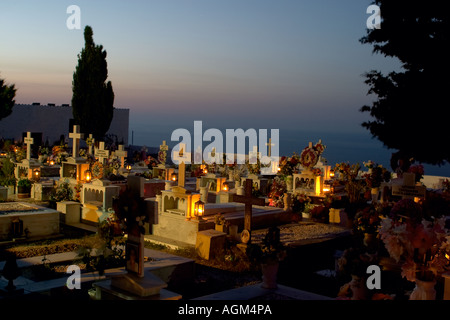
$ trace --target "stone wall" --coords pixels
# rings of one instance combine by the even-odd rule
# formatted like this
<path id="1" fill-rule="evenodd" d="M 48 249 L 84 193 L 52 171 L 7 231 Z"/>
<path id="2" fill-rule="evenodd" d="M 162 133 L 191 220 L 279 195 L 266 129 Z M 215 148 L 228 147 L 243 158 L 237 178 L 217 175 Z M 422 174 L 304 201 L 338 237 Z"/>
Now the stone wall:
<path id="1" fill-rule="evenodd" d="M 42 132 L 43 143 L 48 139 L 50 145 L 59 140 L 61 135 L 68 137 L 69 131 L 69 122 L 72 118 L 72 108 L 68 106 L 30 105 L 16 104 L 13 108 L 12 114 L 4 119 L 0 120 L 0 137 L 7 139 L 13 139 L 17 141 L 21 141 L 23 132 L 29 131 L 33 133 Z M 114 116 L 109 130 L 107 134 L 113 134 L 117 136 L 119 143 L 123 140 L 126 147 L 128 144 L 129 118 L 129 109 L 116 109 L 114 111 Z M 87 135 L 90 133 L 84 133 Z"/>

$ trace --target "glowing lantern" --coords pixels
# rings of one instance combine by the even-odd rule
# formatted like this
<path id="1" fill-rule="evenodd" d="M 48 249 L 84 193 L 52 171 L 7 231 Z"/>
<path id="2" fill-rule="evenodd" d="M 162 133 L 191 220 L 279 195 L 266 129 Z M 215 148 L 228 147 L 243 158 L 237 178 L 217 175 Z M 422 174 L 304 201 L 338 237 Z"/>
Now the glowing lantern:
<path id="1" fill-rule="evenodd" d="M 199 201 L 195 202 L 194 212 L 194 216 L 199 220 L 203 220 L 202 216 L 204 215 L 205 205 L 200 199 Z"/>
<path id="2" fill-rule="evenodd" d="M 175 172 L 171 174 L 171 181 L 174 181 L 174 183 L 177 179 L 177 175 Z"/>
<path id="3" fill-rule="evenodd" d="M 229 191 L 229 186 L 228 182 L 224 182 L 222 185 L 222 191 L 226 191 L 225 192 Z"/>
<path id="4" fill-rule="evenodd" d="M 88 184 L 92 179 L 92 174 L 90 170 L 86 170 L 85 173 L 85 179 Z"/>

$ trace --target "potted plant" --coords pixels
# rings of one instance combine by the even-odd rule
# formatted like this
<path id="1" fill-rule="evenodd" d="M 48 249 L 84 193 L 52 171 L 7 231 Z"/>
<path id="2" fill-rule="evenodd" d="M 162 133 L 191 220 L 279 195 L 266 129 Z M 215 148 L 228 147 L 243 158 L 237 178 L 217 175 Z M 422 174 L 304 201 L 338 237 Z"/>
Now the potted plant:
<path id="1" fill-rule="evenodd" d="M 18 192 L 18 198 L 26 198 L 30 197 L 31 189 L 31 180 L 30 180 L 27 178 L 20 178 L 17 184 Z"/>
<path id="2" fill-rule="evenodd" d="M 279 262 L 283 260 L 286 256 L 286 251 L 285 247 L 280 240 L 280 229 L 275 226 L 268 229 L 268 231 L 261 244 L 253 244 L 248 246 L 247 250 L 247 254 L 252 260 L 261 263 L 262 277 L 263 282 L 261 286 L 267 289 L 273 289 L 277 288 L 277 283 L 276 283 L 279 266 Z"/>
<path id="3" fill-rule="evenodd" d="M 222 213 L 217 213 L 219 214 L 215 215 L 215 230 L 226 233 L 228 233 L 229 222 L 226 220 Z"/>

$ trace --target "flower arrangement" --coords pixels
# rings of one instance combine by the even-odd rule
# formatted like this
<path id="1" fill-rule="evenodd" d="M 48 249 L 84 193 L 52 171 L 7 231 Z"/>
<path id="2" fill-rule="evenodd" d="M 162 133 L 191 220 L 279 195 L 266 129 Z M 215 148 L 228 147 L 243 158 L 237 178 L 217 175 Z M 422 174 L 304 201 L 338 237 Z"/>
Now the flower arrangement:
<path id="1" fill-rule="evenodd" d="M 253 244 L 247 247 L 247 255 L 253 260 L 259 262 L 263 264 L 274 264 L 284 260 L 287 254 L 286 249 L 282 242 L 280 240 L 280 229 L 275 226 L 268 228 L 268 231 L 260 244 Z"/>
<path id="2" fill-rule="evenodd" d="M 49 150 L 48 147 L 44 146 L 39 146 L 38 154 L 41 155 L 47 155 L 49 154 Z"/>
<path id="3" fill-rule="evenodd" d="M 271 199 L 269 205 L 275 207 L 284 207 L 283 196 L 285 192 L 286 194 L 287 188 L 287 186 L 285 181 L 281 178 L 277 176 L 273 179 L 273 181 L 270 190 L 268 194 L 269 199 Z"/>
<path id="4" fill-rule="evenodd" d="M 96 161 L 92 166 L 92 170 L 91 168 L 92 173 L 92 177 L 95 179 L 101 179 L 103 176 L 103 164 L 102 164 L 98 161 Z"/>
<path id="5" fill-rule="evenodd" d="M 295 212 L 303 212 L 308 204 L 311 203 L 311 198 L 309 198 L 306 194 L 300 193 L 294 193 L 292 196 L 292 211 Z"/>
<path id="6" fill-rule="evenodd" d="M 366 162 L 363 164 L 370 169 L 369 172 L 364 174 L 363 177 L 364 177 L 368 187 L 371 188 L 379 188 L 382 182 L 387 182 L 391 179 L 391 175 L 389 171 L 381 165 L 378 165 L 372 162 L 371 163 L 369 167 L 368 167 Z"/>
<path id="7" fill-rule="evenodd" d="M 148 167 L 149 169 L 157 166 L 158 164 L 157 160 L 154 158 L 148 155 L 146 159 L 145 158 L 144 162 Z"/>
<path id="8" fill-rule="evenodd" d="M 219 213 L 215 215 L 214 220 L 216 225 L 220 225 L 229 226 L 229 223 L 225 218 L 222 213 Z"/>
<path id="9" fill-rule="evenodd" d="M 373 234 L 377 233 L 381 222 L 381 218 L 380 218 L 379 213 L 372 205 L 371 207 L 367 207 L 357 213 L 355 217 L 354 226 L 357 232 Z"/>
<path id="10" fill-rule="evenodd" d="M 128 187 L 126 189 L 120 192 L 119 196 L 113 197 L 113 208 L 117 219 L 125 230 L 130 233 L 133 229 L 137 228 L 141 234 L 145 234 L 144 224 L 146 220 L 146 205 L 143 199 L 139 195 L 131 191 Z"/>
<path id="11" fill-rule="evenodd" d="M 358 201 L 360 197 L 361 192 L 364 187 L 364 180 L 360 179 L 359 176 L 360 168 L 361 170 L 360 164 L 351 164 L 342 162 L 337 164 L 334 169 L 335 172 L 339 172 L 339 176 L 340 180 L 344 183 L 345 187 L 350 203 L 354 203 Z"/>
<path id="12" fill-rule="evenodd" d="M 424 173 L 424 169 L 423 165 L 419 164 L 420 165 L 413 165 L 409 167 L 408 172 L 410 173 L 414 173 L 415 175 L 415 181 L 418 182 L 423 178 Z"/>
<path id="13" fill-rule="evenodd" d="M 313 146 L 304 148 L 300 155 L 300 163 L 304 168 L 309 169 L 313 168 L 317 163 L 321 154 L 323 153 L 326 147 L 322 143 L 320 139 L 318 143 L 317 143 Z"/>
<path id="14" fill-rule="evenodd" d="M 166 163 L 167 155 L 167 151 L 163 150 L 160 150 L 158 153 L 158 162 L 162 164 L 165 164 Z"/>
<path id="15" fill-rule="evenodd" d="M 300 162 L 300 156 L 296 153 L 294 152 L 292 156 L 288 157 L 284 156 L 280 158 L 279 165 L 280 171 L 278 172 L 282 175 L 286 176 L 291 175 L 297 171 L 297 167 Z"/>
<path id="16" fill-rule="evenodd" d="M 448 266 L 449 261 L 448 257 L 450 246 L 450 235 L 445 227 L 445 217 L 441 218 L 434 218 L 426 219 L 420 216 L 419 206 L 409 199 L 395 205 L 391 211 L 391 217 L 382 220 L 379 232 L 380 238 L 383 242 L 390 256 L 396 261 L 402 263 L 402 276 L 411 282 L 417 279 L 424 280 L 433 280 L 428 277 L 434 278 L 445 271 Z M 409 211 L 406 216 L 405 211 Z"/>
<path id="17" fill-rule="evenodd" d="M 329 208 L 323 205 L 318 205 L 311 209 L 310 213 L 313 220 L 324 223 L 329 223 Z"/>

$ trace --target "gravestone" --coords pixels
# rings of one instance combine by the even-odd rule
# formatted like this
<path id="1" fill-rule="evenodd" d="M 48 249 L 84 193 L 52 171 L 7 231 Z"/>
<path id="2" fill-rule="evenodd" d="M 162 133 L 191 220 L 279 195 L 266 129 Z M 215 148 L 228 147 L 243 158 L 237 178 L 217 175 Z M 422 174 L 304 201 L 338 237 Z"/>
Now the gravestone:
<path id="1" fill-rule="evenodd" d="M 392 196 L 400 196 L 404 199 L 413 199 L 416 197 L 424 197 L 426 192 L 426 187 L 421 185 L 416 185 L 415 178 L 415 173 L 403 173 L 403 177 L 400 184 L 393 182 L 392 187 Z"/>
<path id="2" fill-rule="evenodd" d="M 253 182 L 250 178 L 245 181 L 245 195 L 236 195 L 233 197 L 233 201 L 239 203 L 245 203 L 244 222 L 244 229 L 241 235 L 241 241 L 246 244 L 251 242 L 252 218 L 252 206 L 254 205 L 265 206 L 265 199 L 261 198 L 256 198 L 252 197 Z"/>
<path id="3" fill-rule="evenodd" d="M 123 145 L 119 145 L 117 150 L 114 153 L 115 156 L 119 159 L 120 159 L 120 168 L 123 169 L 125 164 L 125 158 L 126 158 L 128 153 L 126 152 L 128 151 L 124 150 L 124 146 Z"/>
<path id="4" fill-rule="evenodd" d="M 95 156 L 99 161 L 102 164 L 104 164 L 105 160 L 107 160 L 108 159 L 110 154 L 109 150 L 105 149 L 105 143 L 102 141 L 99 142 L 99 147 L 95 149 Z"/>

